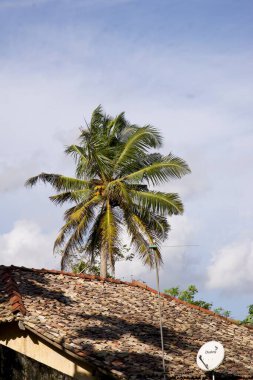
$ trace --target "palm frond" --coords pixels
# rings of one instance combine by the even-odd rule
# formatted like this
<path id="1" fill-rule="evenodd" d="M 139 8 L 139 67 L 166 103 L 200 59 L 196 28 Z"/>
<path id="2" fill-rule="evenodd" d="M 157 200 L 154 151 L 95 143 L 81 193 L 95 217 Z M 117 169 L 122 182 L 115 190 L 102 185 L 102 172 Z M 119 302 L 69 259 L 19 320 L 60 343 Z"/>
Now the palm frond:
<path id="1" fill-rule="evenodd" d="M 76 170 L 75 170 L 77 178 L 84 178 L 84 176 L 88 174 L 87 173 L 89 166 L 89 161 L 87 156 L 87 152 L 85 148 L 77 145 L 70 145 L 65 149 L 65 153 L 73 157 L 75 161 L 76 165 Z"/>
<path id="2" fill-rule="evenodd" d="M 85 205 L 87 201 L 83 201 L 72 207 L 71 207 L 64 212 L 64 220 L 66 221 L 70 220 L 72 215 L 76 212 L 82 209 L 84 205 Z"/>
<path id="3" fill-rule="evenodd" d="M 117 171 L 117 168 L 121 166 L 129 166 L 129 163 L 138 162 L 140 155 L 147 152 L 148 149 L 157 147 L 161 145 L 161 141 L 162 139 L 160 134 L 154 127 L 148 126 L 138 128 L 131 136 L 130 136 L 121 150 L 120 153 L 116 159 L 114 166 L 114 171 Z"/>
<path id="4" fill-rule="evenodd" d="M 101 196 L 100 195 L 96 195 L 92 197 L 92 198 L 80 203 L 75 207 L 70 209 L 65 212 L 65 218 L 74 222 L 79 223 L 82 219 L 86 219 L 88 215 L 88 212 L 98 205 L 101 200 Z"/>
<path id="5" fill-rule="evenodd" d="M 42 173 L 38 175 L 30 178 L 26 181 L 25 186 L 30 187 L 36 185 L 38 181 L 42 181 L 44 183 L 48 183 L 54 188 L 58 191 L 62 191 L 79 190 L 86 188 L 91 184 L 88 180 L 83 180 L 75 178 L 63 176 L 63 175 L 44 173 Z"/>
<path id="6" fill-rule="evenodd" d="M 147 211 L 147 209 L 143 210 L 139 205 L 139 207 L 135 209 L 135 213 L 139 218 L 144 220 L 148 230 L 152 231 L 154 240 L 163 242 L 162 241 L 166 240 L 168 236 L 168 232 L 170 231 L 170 226 L 167 220 L 167 218 L 158 214 L 154 213 L 150 210 Z"/>
<path id="7" fill-rule="evenodd" d="M 84 242 L 84 237 L 88 227 L 89 223 L 91 223 L 93 216 L 93 211 L 88 209 L 85 216 L 79 220 L 79 223 L 74 223 L 75 227 L 71 234 L 71 236 L 66 243 L 62 252 L 63 256 L 67 256 L 77 252 L 81 250 L 83 246 Z"/>
<path id="8" fill-rule="evenodd" d="M 157 236 L 152 228 L 142 220 L 137 214 L 133 215 L 133 219 L 135 223 L 137 228 L 141 231 L 143 235 L 147 237 L 147 240 L 149 245 L 148 246 L 146 245 L 144 249 L 139 250 L 139 255 L 144 264 L 144 265 L 148 265 L 150 268 L 153 268 L 156 260 L 158 265 L 162 265 L 162 259 L 161 254 L 159 248 L 160 241 L 157 238 Z M 153 245 L 154 240 L 155 240 L 158 248 L 153 252 L 151 251 L 150 246 Z"/>
<path id="9" fill-rule="evenodd" d="M 67 146 L 65 149 L 65 153 L 68 155 L 72 156 L 76 163 L 80 158 L 80 157 L 86 160 L 87 160 L 87 156 L 85 150 L 82 146 L 80 146 L 73 144 L 74 145 Z"/>
<path id="10" fill-rule="evenodd" d="M 76 206 L 69 209 L 65 212 L 65 217 L 66 223 L 62 228 L 56 240 L 54 245 L 54 249 L 62 245 L 66 239 L 71 233 L 73 237 L 73 231 L 76 230 L 76 234 L 82 227 L 82 232 L 92 222 L 94 215 L 94 208 L 99 201 L 99 197 L 97 196 L 91 199 L 87 202 L 80 203 Z M 74 242 L 72 245 L 74 246 Z"/>
<path id="11" fill-rule="evenodd" d="M 68 201 L 75 202 L 82 202 L 88 200 L 91 194 L 91 190 L 89 189 L 85 189 L 83 190 L 78 190 L 74 191 L 74 190 L 69 192 L 65 192 L 55 195 L 49 197 L 50 200 L 54 203 L 58 205 L 61 205 Z"/>
<path id="12" fill-rule="evenodd" d="M 71 255 L 81 250 L 84 244 L 84 237 L 87 231 L 90 224 L 91 224 L 94 217 L 94 207 L 97 203 L 100 197 L 96 196 L 86 203 L 81 207 L 70 214 L 66 224 L 62 229 L 56 240 L 54 245 L 54 249 L 61 247 L 64 243 L 64 247 L 61 252 L 62 254 L 62 266 L 66 262 Z M 69 237 L 67 243 L 64 241 Z"/>
<path id="13" fill-rule="evenodd" d="M 126 175 L 120 179 L 127 181 L 132 181 L 139 182 L 146 181 L 155 185 L 166 182 L 171 179 L 176 178 L 180 178 L 184 175 L 190 173 L 189 167 L 185 161 L 178 157 L 176 157 L 171 154 L 170 155 L 163 157 L 158 161 L 148 166 L 141 168 L 141 169 Z"/>
<path id="14" fill-rule="evenodd" d="M 156 238 L 155 237 L 156 242 L 158 240 L 164 241 L 168 238 L 168 234 L 170 230 L 170 225 L 167 220 L 167 219 L 157 214 L 154 214 L 150 212 L 150 216 L 149 227 L 151 229 L 155 232 Z"/>
<path id="15" fill-rule="evenodd" d="M 92 133 L 95 129 L 95 132 L 100 127 L 103 122 L 105 115 L 104 117 L 103 109 L 101 105 L 100 105 L 95 108 L 95 109 L 92 113 L 91 119 L 90 126 Z"/>
<path id="16" fill-rule="evenodd" d="M 73 221 L 69 221 L 64 224 L 64 225 L 60 230 L 59 234 L 57 236 L 56 241 L 55 239 L 53 250 L 56 251 L 56 250 L 61 248 L 67 238 L 75 228 L 76 226 L 76 225 Z"/>
<path id="17" fill-rule="evenodd" d="M 100 210 L 96 217 L 92 227 L 91 228 L 89 232 L 89 235 L 83 250 L 84 252 L 92 257 L 94 257 L 99 254 L 102 246 L 102 239 L 101 226 L 105 209 L 104 205 L 102 205 Z"/>
<path id="18" fill-rule="evenodd" d="M 149 192 L 141 191 L 137 191 L 131 190 L 131 194 L 136 204 L 144 209 L 148 212 L 149 209 L 154 213 L 164 216 L 165 215 L 175 215 L 182 214 L 184 210 L 182 202 L 178 194 L 174 193 L 167 193 L 151 191 Z"/>
<path id="19" fill-rule="evenodd" d="M 124 130 L 128 127 L 129 123 L 128 122 L 125 118 L 125 114 L 126 113 L 122 112 L 113 119 L 112 122 L 110 133 L 111 141 L 110 141 L 111 143 L 113 139 L 115 139 L 119 142 L 121 141 L 121 137 Z"/>
<path id="20" fill-rule="evenodd" d="M 142 259 L 143 263 L 153 267 L 154 264 L 153 255 L 152 255 L 149 247 L 153 244 L 153 240 L 155 239 L 159 245 L 159 239 L 155 232 L 148 225 L 145 220 L 144 220 L 132 210 L 125 209 L 123 210 L 124 216 L 124 220 L 125 220 L 128 232 L 131 237 L 131 244 L 134 248 L 137 255 Z"/>

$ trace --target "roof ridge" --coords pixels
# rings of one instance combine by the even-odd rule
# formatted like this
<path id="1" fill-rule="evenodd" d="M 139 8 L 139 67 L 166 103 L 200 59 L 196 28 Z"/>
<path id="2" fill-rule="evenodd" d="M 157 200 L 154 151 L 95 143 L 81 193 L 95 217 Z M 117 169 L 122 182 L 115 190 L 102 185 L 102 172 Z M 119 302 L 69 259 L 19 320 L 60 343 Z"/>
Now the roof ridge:
<path id="1" fill-rule="evenodd" d="M 21 293 L 19 292 L 18 285 L 15 279 L 12 274 L 11 267 L 7 267 L 1 266 L 2 271 L 2 275 L 1 277 L 2 281 L 4 284 L 5 291 L 6 291 L 9 297 L 9 302 L 11 310 L 11 311 L 14 315 L 20 312 L 23 316 L 26 315 L 26 309 L 23 302 Z"/>
<path id="2" fill-rule="evenodd" d="M 76 277 L 88 280 L 97 280 L 105 283 L 106 282 L 120 284 L 141 288 L 146 290 L 154 294 L 158 294 L 157 290 L 150 287 L 143 282 L 135 280 L 132 280 L 132 282 L 123 281 L 118 279 L 109 278 L 105 278 L 100 276 L 87 274 L 85 273 L 81 273 L 77 274 L 72 272 L 66 272 L 61 270 L 49 269 L 41 268 L 43 269 L 29 268 L 22 266 L 18 266 L 12 265 L 8 267 L 1 265 L 0 268 L 15 269 L 21 269 L 26 271 L 47 273 L 52 274 L 60 274 L 73 277 Z M 218 314 L 211 310 L 206 309 L 179 299 L 175 297 L 169 295 L 162 292 L 159 292 L 161 296 L 167 299 L 169 299 L 193 309 L 198 310 L 205 313 L 213 316 L 224 321 L 241 327 L 245 327 L 252 330 L 252 327 L 245 325 L 241 325 L 238 321 Z M 19 295 L 22 305 L 24 312 L 26 307 L 24 307 L 21 294 L 19 292 Z"/>
<path id="3" fill-rule="evenodd" d="M 60 274 L 68 276 L 75 277 L 84 278 L 90 280 L 98 280 L 102 282 L 109 282 L 113 283 L 130 285 L 133 283 L 131 282 L 123 281 L 118 279 L 110 278 L 105 278 L 100 276 L 87 274 L 85 273 L 79 273 L 79 274 L 72 272 L 68 272 L 60 270 L 50 269 L 40 268 L 42 269 L 33 268 L 29 268 L 22 266 L 14 266 L 16 265 L 7 266 L 1 265 L 0 268 L 21 269 L 25 271 L 38 272 L 48 273 L 51 274 Z"/>

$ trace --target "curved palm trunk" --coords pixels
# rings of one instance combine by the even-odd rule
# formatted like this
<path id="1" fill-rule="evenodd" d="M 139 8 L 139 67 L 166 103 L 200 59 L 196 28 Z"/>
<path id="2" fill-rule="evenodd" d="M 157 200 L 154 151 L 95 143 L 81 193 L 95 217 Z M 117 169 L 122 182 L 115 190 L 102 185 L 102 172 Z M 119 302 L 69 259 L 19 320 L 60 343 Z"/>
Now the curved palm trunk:
<path id="1" fill-rule="evenodd" d="M 108 277 L 107 276 L 107 251 L 106 247 L 102 247 L 101 249 L 100 258 L 100 276 L 104 278 Z"/>

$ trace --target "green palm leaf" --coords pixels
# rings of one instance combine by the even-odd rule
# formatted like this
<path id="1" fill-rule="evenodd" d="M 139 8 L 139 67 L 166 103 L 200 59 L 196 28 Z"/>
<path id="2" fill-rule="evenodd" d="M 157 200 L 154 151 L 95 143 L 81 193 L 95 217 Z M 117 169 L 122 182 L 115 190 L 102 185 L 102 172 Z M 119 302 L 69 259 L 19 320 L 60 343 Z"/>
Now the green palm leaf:
<path id="1" fill-rule="evenodd" d="M 89 224 L 92 223 L 94 216 L 94 208 L 100 200 L 100 196 L 95 196 L 83 205 L 77 209 L 74 209 L 72 213 L 69 213 L 68 219 L 66 224 L 61 230 L 56 240 L 54 245 L 54 249 L 58 248 L 65 243 L 64 248 L 62 251 L 62 264 L 68 261 L 70 255 L 77 251 L 81 250 L 84 244 L 84 237 L 88 229 Z M 65 242 L 68 237 L 71 231 L 71 235 L 66 244 Z"/>
<path id="2" fill-rule="evenodd" d="M 129 161 L 138 161 L 140 155 L 141 155 L 145 152 L 150 148 L 155 148 L 161 145 L 161 137 L 158 131 L 154 128 L 150 126 L 140 128 L 136 129 L 132 135 L 131 135 L 123 146 L 118 156 L 114 165 L 114 171 L 117 171 L 118 166 L 119 168 L 120 166 L 122 171 L 122 166 L 129 165 Z"/>
<path id="3" fill-rule="evenodd" d="M 144 181 L 150 182 L 155 185 L 166 182 L 171 179 L 176 178 L 180 178 L 184 175 L 190 173 L 190 170 L 186 162 L 180 158 L 174 156 L 170 154 L 170 155 L 163 157 L 160 161 L 152 163 L 150 166 L 144 167 L 137 171 L 127 175 L 122 178 L 122 180 L 140 182 Z"/>
<path id="4" fill-rule="evenodd" d="M 53 203 L 61 205 L 68 201 L 77 202 L 75 203 L 82 201 L 82 202 L 88 199 L 89 198 L 91 194 L 91 190 L 89 189 L 85 189 L 83 190 L 78 190 L 69 192 L 65 192 L 55 195 L 49 197 L 49 198 Z"/>
<path id="5" fill-rule="evenodd" d="M 30 186 L 31 187 L 37 184 L 38 181 L 42 181 L 44 183 L 48 183 L 54 188 L 58 191 L 64 191 L 82 189 L 89 186 L 89 181 L 70 177 L 67 177 L 62 175 L 45 173 L 42 173 L 38 175 L 33 177 L 32 177 L 26 181 L 25 186 Z"/>
<path id="6" fill-rule="evenodd" d="M 70 209 L 65 214 L 65 218 L 66 216 L 68 220 L 72 220 L 74 222 L 79 223 L 83 219 L 88 219 L 88 212 L 92 210 L 93 208 L 97 206 L 101 199 L 100 195 L 95 195 L 90 199 L 79 204 L 75 207 Z"/>
<path id="7" fill-rule="evenodd" d="M 140 216 L 132 212 L 127 214 L 125 211 L 125 220 L 126 218 L 129 233 L 132 238 L 131 243 L 135 249 L 138 255 L 141 259 L 145 265 L 152 267 L 154 266 L 154 256 L 152 255 L 149 247 L 153 244 L 154 239 L 157 237 L 154 230 L 150 229 L 144 220 L 142 220 Z M 162 260 L 159 249 L 156 253 L 157 257 L 157 262 L 161 264 Z M 158 245 L 160 241 L 156 241 Z"/>
<path id="8" fill-rule="evenodd" d="M 88 171 L 89 167 L 89 161 L 88 159 L 86 150 L 82 147 L 77 145 L 70 145 L 65 149 L 65 153 L 73 157 L 75 161 L 76 165 L 76 174 L 77 178 L 84 178 L 84 177 Z"/>
<path id="9" fill-rule="evenodd" d="M 145 210 L 150 210 L 153 212 L 163 216 L 166 215 L 175 215 L 182 214 L 184 210 L 183 208 L 183 204 L 179 197 L 177 193 L 167 193 L 151 191 L 150 192 L 142 191 L 137 191 L 131 190 L 131 194 L 135 202 Z"/>
<path id="10" fill-rule="evenodd" d="M 104 205 L 103 205 L 98 213 L 90 230 L 89 233 L 86 243 L 84 247 L 84 251 L 93 258 L 97 256 L 100 253 L 102 245 L 102 233 L 101 226 L 105 210 Z"/>

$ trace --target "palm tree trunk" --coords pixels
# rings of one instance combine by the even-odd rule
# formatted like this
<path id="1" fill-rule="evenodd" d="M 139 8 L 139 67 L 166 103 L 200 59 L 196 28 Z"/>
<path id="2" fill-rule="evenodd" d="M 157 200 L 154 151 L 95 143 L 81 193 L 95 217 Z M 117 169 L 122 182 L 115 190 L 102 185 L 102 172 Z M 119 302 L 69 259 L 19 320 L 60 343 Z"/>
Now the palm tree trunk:
<path id="1" fill-rule="evenodd" d="M 104 278 L 108 277 L 107 276 L 107 251 L 106 247 L 102 247 L 101 249 L 100 260 L 100 276 Z"/>

